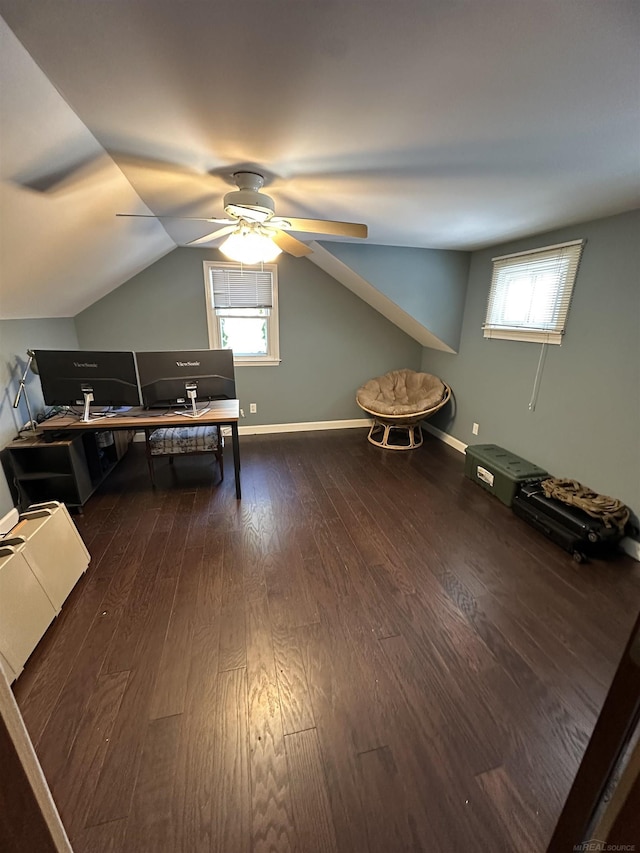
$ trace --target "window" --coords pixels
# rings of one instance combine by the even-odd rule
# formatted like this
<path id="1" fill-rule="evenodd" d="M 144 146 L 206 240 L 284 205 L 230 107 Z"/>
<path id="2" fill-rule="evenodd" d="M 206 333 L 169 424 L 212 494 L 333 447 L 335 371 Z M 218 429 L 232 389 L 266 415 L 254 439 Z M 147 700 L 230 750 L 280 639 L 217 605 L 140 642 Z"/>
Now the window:
<path id="1" fill-rule="evenodd" d="M 580 240 L 521 253 L 493 258 L 493 273 L 485 323 L 483 327 L 485 337 L 556 344 L 561 344 L 571 299 L 572 292 L 584 241 Z"/>
<path id="2" fill-rule="evenodd" d="M 209 343 L 211 348 L 231 348 L 234 353 L 234 363 L 239 364 L 279 364 L 278 310 L 277 305 L 277 266 L 264 264 L 257 269 L 238 264 L 204 261 L 204 267 Z"/>

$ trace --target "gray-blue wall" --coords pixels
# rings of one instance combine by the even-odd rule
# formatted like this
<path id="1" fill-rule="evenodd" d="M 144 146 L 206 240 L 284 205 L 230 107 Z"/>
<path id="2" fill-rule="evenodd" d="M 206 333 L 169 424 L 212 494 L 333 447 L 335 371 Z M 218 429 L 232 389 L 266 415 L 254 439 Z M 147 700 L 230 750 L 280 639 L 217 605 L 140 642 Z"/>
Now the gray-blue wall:
<path id="1" fill-rule="evenodd" d="M 620 498 L 640 515 L 640 210 L 570 227 L 473 253 L 459 353 L 455 355 L 424 349 L 422 369 L 439 375 L 452 386 L 456 400 L 455 415 L 440 412 L 432 423 L 465 443 L 497 443 L 546 468 L 555 475 L 575 478 L 597 491 Z M 580 238 L 586 239 L 562 346 L 548 346 L 536 409 L 531 413 L 528 408 L 541 348 L 538 344 L 484 339 L 482 331 L 491 279 L 492 257 Z M 472 435 L 472 422 L 480 423 L 479 435 Z"/>
<path id="2" fill-rule="evenodd" d="M 0 447 L 3 447 L 15 438 L 19 430 L 28 420 L 27 408 L 23 397 L 18 409 L 13 409 L 13 403 L 27 359 L 27 348 L 56 349 L 77 349 L 78 343 L 73 319 L 59 319 L 0 320 L 0 386 L 1 390 L 0 403 Z M 30 371 L 26 380 L 26 388 L 33 415 L 43 411 L 44 406 L 39 379 Z M 13 501 L 4 477 L 0 473 L 0 518 L 13 507 Z"/>
<path id="3" fill-rule="evenodd" d="M 236 368 L 238 395 L 246 416 L 241 425 L 270 424 L 339 420 L 365 417 L 355 403 L 355 392 L 363 382 L 386 371 L 406 367 L 419 370 L 422 346 L 308 260 L 281 255 L 278 260 L 281 365 L 277 366 L 242 366 Z M 203 270 L 204 259 L 224 259 L 214 250 L 180 248 L 169 254 L 75 317 L 79 344 L 85 349 L 195 349 L 208 347 Z M 257 403 L 257 415 L 249 414 L 249 402 Z"/>
<path id="4" fill-rule="evenodd" d="M 458 355 L 423 348 L 308 260 L 284 256 L 279 259 L 281 363 L 280 367 L 240 367 L 237 371 L 239 397 L 247 416 L 243 424 L 306 422 L 359 418 L 362 414 L 353 400 L 356 388 L 366 379 L 394 368 L 411 367 L 438 374 L 453 386 L 456 403 L 435 417 L 433 424 L 466 443 L 499 443 L 557 474 L 575 477 L 598 491 L 622 498 L 638 515 L 640 505 L 640 210 L 505 244 L 472 254 Z M 0 322 L 0 348 L 6 388 L 0 409 L 0 440 L 7 442 L 26 418 L 24 410 L 16 420 L 10 399 L 17 389 L 16 364 L 29 347 L 105 349 L 187 349 L 208 347 L 202 261 L 221 257 L 213 250 L 177 249 L 75 317 L 75 330 L 70 320 Z M 482 334 L 493 256 L 579 238 L 587 239 L 562 347 L 548 346 L 536 411 L 528 409 L 540 351 L 537 344 L 485 340 Z M 401 254 L 424 250 L 355 246 L 374 250 L 369 256 L 397 267 Z M 29 387 L 36 409 L 42 406 L 37 379 L 31 377 Z M 452 316 L 456 313 L 461 287 L 450 288 Z M 0 484 L 0 513 L 9 493 Z M 257 402 L 258 414 L 250 416 L 248 402 Z M 480 423 L 480 435 L 472 436 L 472 422 Z"/>
<path id="5" fill-rule="evenodd" d="M 458 351 L 469 270 L 470 254 L 466 252 L 415 248 L 406 248 L 331 242 L 321 242 L 324 247 L 454 350 Z"/>

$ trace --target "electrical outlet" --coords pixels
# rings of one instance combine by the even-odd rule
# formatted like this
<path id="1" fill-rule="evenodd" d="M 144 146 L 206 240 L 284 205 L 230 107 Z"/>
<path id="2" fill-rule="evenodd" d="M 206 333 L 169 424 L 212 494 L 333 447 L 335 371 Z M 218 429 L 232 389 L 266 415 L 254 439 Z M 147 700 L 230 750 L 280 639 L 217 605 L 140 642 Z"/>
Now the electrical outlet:
<path id="1" fill-rule="evenodd" d="M 472 427 L 472 431 L 473 435 L 478 435 L 479 433 L 479 423 L 474 422 Z"/>
<path id="2" fill-rule="evenodd" d="M 254 414 L 257 413 L 257 404 L 255 403 L 250 403 L 250 413 Z"/>

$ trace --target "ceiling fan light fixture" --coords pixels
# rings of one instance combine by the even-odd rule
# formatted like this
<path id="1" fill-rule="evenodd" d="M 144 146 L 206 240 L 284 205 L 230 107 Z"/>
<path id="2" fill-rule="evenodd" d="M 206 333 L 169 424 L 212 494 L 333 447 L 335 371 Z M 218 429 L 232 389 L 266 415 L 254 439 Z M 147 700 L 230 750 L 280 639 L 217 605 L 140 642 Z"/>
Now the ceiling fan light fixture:
<path id="1" fill-rule="evenodd" d="M 225 205 L 225 213 L 229 216 L 236 218 L 243 218 L 247 220 L 262 223 L 272 216 L 273 212 L 264 208 L 249 207 L 234 203 Z"/>
<path id="2" fill-rule="evenodd" d="M 288 232 L 315 233 L 351 238 L 367 238 L 367 225 L 340 221 L 275 216 L 275 206 L 273 198 L 259 191 L 264 187 L 264 176 L 258 172 L 238 170 L 227 176 L 235 181 L 238 189 L 224 195 L 224 209 L 229 219 L 220 219 L 213 217 L 180 216 L 147 214 L 116 214 L 120 216 L 137 216 L 162 219 L 188 219 L 226 226 L 190 241 L 186 245 L 194 247 L 221 240 L 230 235 L 219 247 L 226 256 L 233 260 L 251 265 L 263 262 L 271 262 L 283 251 L 299 259 L 313 252 L 311 248 Z"/>
<path id="3" fill-rule="evenodd" d="M 264 230 L 251 224 L 243 223 L 219 246 L 220 251 L 231 260 L 249 265 L 272 262 L 282 251 Z"/>
<path id="4" fill-rule="evenodd" d="M 226 193 L 224 200 L 224 209 L 227 215 L 253 222 L 264 222 L 274 214 L 275 206 L 273 200 L 267 195 L 246 189 Z"/>

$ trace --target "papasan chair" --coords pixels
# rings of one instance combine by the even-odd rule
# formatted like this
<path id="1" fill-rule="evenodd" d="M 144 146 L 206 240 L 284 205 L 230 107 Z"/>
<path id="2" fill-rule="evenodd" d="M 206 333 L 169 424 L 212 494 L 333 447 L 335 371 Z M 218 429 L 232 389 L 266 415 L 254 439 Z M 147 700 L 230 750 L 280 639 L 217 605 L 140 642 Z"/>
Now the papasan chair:
<path id="1" fill-rule="evenodd" d="M 451 388 L 435 376 L 406 369 L 392 371 L 369 381 L 360 387 L 356 395 L 356 403 L 374 419 L 368 435 L 368 441 L 377 446 L 394 450 L 410 450 L 421 446 L 423 442 L 420 422 L 430 417 L 447 403 L 451 396 Z"/>

